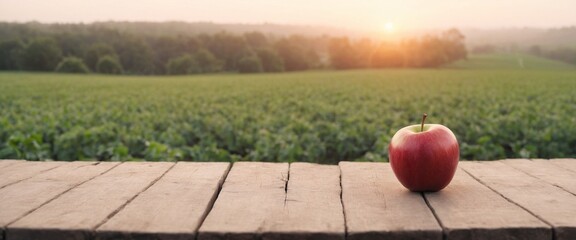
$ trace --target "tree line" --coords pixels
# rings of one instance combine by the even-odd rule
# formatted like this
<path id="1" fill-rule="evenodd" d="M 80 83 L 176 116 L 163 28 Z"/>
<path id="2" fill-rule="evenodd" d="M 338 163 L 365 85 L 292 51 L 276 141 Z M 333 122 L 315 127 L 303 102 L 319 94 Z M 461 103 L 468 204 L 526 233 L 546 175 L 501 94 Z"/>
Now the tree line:
<path id="1" fill-rule="evenodd" d="M 210 34 L 147 34 L 143 32 L 125 32 L 108 25 L 78 24 L 0 23 L 0 70 L 47 71 L 82 73 L 94 72 L 108 74 L 161 75 L 177 75 L 222 72 L 238 72 L 242 73 L 296 71 L 324 68 L 343 69 L 364 68 L 411 67 L 437 67 L 466 57 L 467 53 L 464 43 L 464 36 L 455 28 L 436 35 L 429 35 L 396 43 L 382 42 L 366 39 L 353 40 L 346 37 L 332 37 L 325 35 L 316 37 L 297 35 L 283 36 L 252 32 L 237 34 L 222 32 Z"/>

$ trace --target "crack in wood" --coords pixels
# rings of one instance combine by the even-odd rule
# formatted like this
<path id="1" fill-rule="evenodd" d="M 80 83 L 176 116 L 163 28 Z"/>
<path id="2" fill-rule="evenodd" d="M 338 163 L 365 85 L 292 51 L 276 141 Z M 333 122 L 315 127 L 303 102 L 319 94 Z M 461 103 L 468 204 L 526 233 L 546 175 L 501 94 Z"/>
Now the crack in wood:
<path id="1" fill-rule="evenodd" d="M 198 240 L 198 232 L 200 228 L 203 224 L 207 217 L 210 213 L 214 207 L 214 205 L 220 194 L 223 188 L 223 185 L 227 178 L 234 163 L 230 163 L 223 176 L 220 180 L 218 184 L 218 189 L 212 197 L 208 206 L 201 217 L 197 226 L 194 231 L 194 240 Z"/>
<path id="2" fill-rule="evenodd" d="M 429 201 L 426 197 L 425 192 L 420 192 L 420 193 L 428 208 L 429 208 L 433 215 L 436 220 L 440 226 L 442 230 L 442 239 L 445 240 L 447 239 L 447 229 L 443 223 L 442 222 L 436 211 L 432 206 Z"/>

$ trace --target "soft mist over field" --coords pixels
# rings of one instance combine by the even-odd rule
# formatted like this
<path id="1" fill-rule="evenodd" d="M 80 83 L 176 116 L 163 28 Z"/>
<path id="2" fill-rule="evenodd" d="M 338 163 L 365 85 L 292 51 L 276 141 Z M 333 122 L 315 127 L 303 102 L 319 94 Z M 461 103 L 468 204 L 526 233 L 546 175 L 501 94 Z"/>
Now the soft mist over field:
<path id="1" fill-rule="evenodd" d="M 70 1 L 6 0 L 0 4 L 0 159 L 64 160 L 233 161 L 299 161 L 334 163 L 344 160 L 363 161 L 388 161 L 388 145 L 395 132 L 402 127 L 419 123 L 422 113 L 428 113 L 430 123 L 442 123 L 453 130 L 459 141 L 461 159 L 492 160 L 506 158 L 547 158 L 576 157 L 576 18 L 576 2 L 564 0 L 554 1 L 456 1 L 299 1 L 180 1 Z"/>

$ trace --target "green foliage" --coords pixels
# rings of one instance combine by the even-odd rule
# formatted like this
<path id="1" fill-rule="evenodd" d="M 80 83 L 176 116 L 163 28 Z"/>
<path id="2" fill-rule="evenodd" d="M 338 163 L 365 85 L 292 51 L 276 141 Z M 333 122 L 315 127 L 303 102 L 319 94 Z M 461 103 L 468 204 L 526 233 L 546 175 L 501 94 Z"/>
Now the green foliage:
<path id="1" fill-rule="evenodd" d="M 202 69 L 195 58 L 189 54 L 184 54 L 184 55 L 169 60 L 167 64 L 166 63 L 167 74 L 172 75 L 184 75 L 189 74 L 200 73 Z"/>
<path id="2" fill-rule="evenodd" d="M 427 111 L 430 123 L 440 123 L 452 129 L 460 143 L 462 159 L 541 158 L 576 157 L 576 119 L 574 115 L 576 80 L 574 70 L 449 70 L 409 70 L 405 69 L 334 72 L 311 72 L 288 74 L 244 75 L 206 75 L 179 77 L 145 77 L 90 75 L 0 73 L 0 158 L 73 160 L 78 159 L 120 160 L 141 159 L 152 161 L 182 160 L 191 161 L 302 161 L 332 163 L 343 160 L 358 161 L 387 161 L 387 148 L 393 134 L 402 127 L 419 123 L 422 113 Z"/>
<path id="3" fill-rule="evenodd" d="M 205 49 L 200 49 L 193 55 L 196 60 L 201 71 L 201 72 L 205 73 L 209 73 L 221 71 L 222 67 L 222 63 L 209 51 Z"/>
<path id="4" fill-rule="evenodd" d="M 96 70 L 98 73 L 109 74 L 117 75 L 118 74 L 122 74 L 124 70 L 121 64 L 116 57 L 109 55 L 105 55 L 107 56 L 100 57 L 100 58 L 96 66 Z"/>
<path id="5" fill-rule="evenodd" d="M 54 39 L 42 37 L 33 39 L 25 48 L 20 59 L 21 61 L 21 65 L 24 70 L 39 71 L 53 71 L 60 60 L 62 56 L 62 52 L 57 43 Z"/>
<path id="6" fill-rule="evenodd" d="M 265 72 L 280 72 L 284 71 L 284 64 L 283 60 L 274 49 L 270 48 L 261 48 L 256 50 L 256 54 L 261 61 L 263 70 Z"/>
<path id="7" fill-rule="evenodd" d="M 249 56 L 245 56 L 238 61 L 237 66 L 238 64 L 238 69 L 240 73 L 255 73 L 262 72 L 263 70 L 262 64 L 260 60 L 257 56 L 253 55 L 247 55 Z"/>
<path id="8" fill-rule="evenodd" d="M 55 70 L 56 72 L 67 73 L 89 73 L 90 71 L 86 65 L 84 63 L 82 59 L 75 57 L 65 57 L 57 66 Z"/>
<path id="9" fill-rule="evenodd" d="M 104 43 L 95 43 L 89 47 L 84 57 L 84 60 L 87 66 L 94 71 L 97 71 L 97 67 L 98 63 L 102 57 L 107 56 L 111 56 L 117 58 L 118 58 L 116 52 L 112 46 L 108 44 Z"/>
<path id="10" fill-rule="evenodd" d="M 25 46 L 20 40 L 6 40 L 0 42 L 0 70 L 16 70 L 20 69 L 19 62 L 20 57 Z"/>

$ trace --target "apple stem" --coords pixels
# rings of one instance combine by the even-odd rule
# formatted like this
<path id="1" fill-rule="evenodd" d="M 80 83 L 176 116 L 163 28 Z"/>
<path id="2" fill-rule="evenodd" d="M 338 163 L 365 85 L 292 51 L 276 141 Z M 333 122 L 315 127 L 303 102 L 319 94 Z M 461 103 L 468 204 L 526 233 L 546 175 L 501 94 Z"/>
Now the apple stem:
<path id="1" fill-rule="evenodd" d="M 425 120 L 427 116 L 427 115 L 428 114 L 424 113 L 422 118 L 421 127 L 421 132 L 423 132 L 424 124 Z"/>

